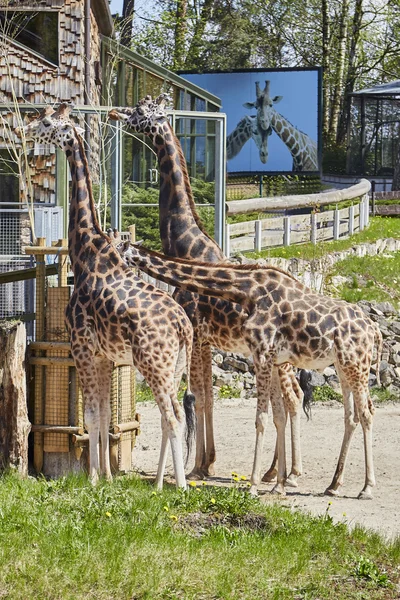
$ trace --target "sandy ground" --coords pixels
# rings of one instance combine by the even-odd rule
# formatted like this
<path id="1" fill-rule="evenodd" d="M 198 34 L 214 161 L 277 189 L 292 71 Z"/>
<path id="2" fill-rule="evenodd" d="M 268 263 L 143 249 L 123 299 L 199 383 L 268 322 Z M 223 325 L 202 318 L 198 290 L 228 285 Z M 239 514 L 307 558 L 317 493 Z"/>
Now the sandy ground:
<path id="1" fill-rule="evenodd" d="M 345 521 L 351 526 L 358 523 L 381 533 L 390 538 L 400 535 L 400 404 L 391 404 L 376 408 L 373 437 L 375 472 L 377 483 L 372 500 L 358 500 L 357 496 L 364 484 L 364 461 L 362 429 L 359 425 L 354 435 L 349 454 L 344 483 L 339 498 L 330 498 L 322 494 L 331 481 L 335 469 L 343 434 L 343 410 L 341 406 L 314 406 L 312 420 L 308 421 L 302 415 L 302 437 L 303 473 L 297 489 L 288 488 L 286 499 L 276 500 L 275 496 L 269 494 L 273 484 L 260 484 L 259 493 L 263 501 L 277 501 L 287 506 L 296 507 L 318 515 L 328 511 L 336 521 Z M 235 471 L 239 474 L 249 476 L 251 471 L 255 436 L 254 422 L 255 416 L 255 400 L 225 400 L 215 404 L 215 430 L 217 457 L 215 478 L 210 478 L 209 483 L 229 483 L 231 471 Z M 155 475 L 158 458 L 160 438 L 160 414 L 156 405 L 152 403 L 142 403 L 136 408 L 142 417 L 141 432 L 134 453 L 135 467 L 144 474 Z M 269 467 L 275 442 L 275 429 L 271 417 L 268 424 L 264 449 L 265 470 Z M 171 456 L 167 463 L 167 472 L 170 476 L 173 472 Z M 290 441 L 287 437 L 287 447 L 290 453 Z M 191 456 L 189 467 L 193 466 L 194 460 Z"/>

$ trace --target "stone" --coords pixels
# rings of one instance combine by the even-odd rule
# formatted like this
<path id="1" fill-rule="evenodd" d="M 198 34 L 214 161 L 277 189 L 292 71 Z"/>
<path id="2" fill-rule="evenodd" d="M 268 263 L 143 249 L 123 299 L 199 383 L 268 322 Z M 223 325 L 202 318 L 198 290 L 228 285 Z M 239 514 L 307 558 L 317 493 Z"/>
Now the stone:
<path id="1" fill-rule="evenodd" d="M 386 301 L 384 302 L 380 302 L 375 305 L 375 309 L 376 309 L 380 311 L 385 315 L 390 315 L 397 314 L 397 312 L 393 305 L 390 302 Z"/>
<path id="2" fill-rule="evenodd" d="M 383 317 L 384 315 L 384 314 L 380 309 L 376 308 L 376 305 L 371 305 L 371 313 L 376 315 L 379 316 Z"/>
<path id="3" fill-rule="evenodd" d="M 335 369 L 331 367 L 328 367 L 324 369 L 323 374 L 326 378 L 328 378 L 332 376 L 336 376 L 336 371 Z"/>
<path id="4" fill-rule="evenodd" d="M 322 374 L 312 370 L 311 375 L 310 386 L 315 387 L 323 386 L 325 383 L 325 379 L 323 375 Z"/>
<path id="5" fill-rule="evenodd" d="M 224 361 L 224 366 L 227 365 L 233 368 L 243 372 L 247 372 L 249 369 L 248 363 L 243 360 L 240 360 L 233 357 L 227 357 Z"/>
<path id="6" fill-rule="evenodd" d="M 223 362 L 224 358 L 223 358 L 222 354 L 218 353 L 214 355 L 213 360 L 216 365 L 221 365 Z"/>
<path id="7" fill-rule="evenodd" d="M 396 335 L 400 335 L 400 322 L 396 321 L 393 321 L 389 326 L 390 330 L 396 334 Z"/>

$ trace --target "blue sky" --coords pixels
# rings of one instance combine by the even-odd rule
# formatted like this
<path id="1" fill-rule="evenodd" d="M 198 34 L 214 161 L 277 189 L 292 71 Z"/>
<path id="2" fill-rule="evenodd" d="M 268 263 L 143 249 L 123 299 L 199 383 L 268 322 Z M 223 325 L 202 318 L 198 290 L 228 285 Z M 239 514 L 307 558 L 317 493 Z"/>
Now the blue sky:
<path id="1" fill-rule="evenodd" d="M 263 90 L 266 80 L 270 80 L 270 97 L 282 96 L 282 100 L 275 105 L 276 110 L 284 116 L 296 127 L 308 135 L 314 140 L 318 141 L 318 71 L 282 71 L 266 72 L 197 74 L 184 75 L 184 77 L 221 98 L 222 102 L 222 112 L 227 113 L 227 134 L 229 135 L 244 116 L 256 114 L 255 109 L 248 109 L 242 106 L 246 102 L 254 102 L 256 95 L 254 82 L 259 81 Z M 266 165 L 260 161 L 258 148 L 253 140 L 248 141 L 238 155 L 227 163 L 228 171 L 232 172 L 247 171 L 292 171 L 292 158 L 289 151 L 277 135 L 273 133 L 268 140 L 269 157 Z"/>
<path id="2" fill-rule="evenodd" d="M 123 1 L 124 0 L 111 0 L 110 9 L 112 14 L 113 14 L 117 12 L 122 13 Z"/>

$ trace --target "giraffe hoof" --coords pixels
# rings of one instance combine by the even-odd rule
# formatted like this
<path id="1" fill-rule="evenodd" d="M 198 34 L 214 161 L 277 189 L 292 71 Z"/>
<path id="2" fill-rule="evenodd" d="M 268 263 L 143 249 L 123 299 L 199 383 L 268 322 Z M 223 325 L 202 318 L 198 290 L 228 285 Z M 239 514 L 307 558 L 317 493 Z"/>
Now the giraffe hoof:
<path id="1" fill-rule="evenodd" d="M 283 484 L 281 483 L 275 485 L 271 492 L 272 494 L 280 496 L 286 496 L 286 492 Z"/>
<path id="2" fill-rule="evenodd" d="M 187 479 L 193 481 L 197 481 L 206 479 L 205 478 L 204 474 L 201 470 L 195 469 L 194 469 L 187 475 Z"/>
<path id="3" fill-rule="evenodd" d="M 369 491 L 362 490 L 358 496 L 358 499 L 363 500 L 372 500 L 373 498 L 372 493 Z"/>
<path id="4" fill-rule="evenodd" d="M 271 482 L 275 480 L 277 475 L 277 470 L 275 469 L 269 469 L 264 475 L 262 478 L 262 482 L 266 482 L 267 483 Z"/>
<path id="5" fill-rule="evenodd" d="M 339 496 L 339 492 L 335 489 L 331 488 L 327 488 L 324 493 L 324 495 L 332 496 L 333 497 L 337 497 Z"/>
<path id="6" fill-rule="evenodd" d="M 203 474 L 205 477 L 210 476 L 214 476 L 215 474 L 215 469 L 214 464 L 209 464 L 211 465 L 205 466 L 202 469 Z"/>
<path id="7" fill-rule="evenodd" d="M 285 483 L 285 487 L 289 487 L 296 488 L 298 487 L 298 483 L 297 478 L 298 476 L 294 474 L 290 474 L 286 480 Z"/>
<path id="8" fill-rule="evenodd" d="M 251 496 L 256 497 L 258 496 L 258 493 L 257 486 L 253 484 L 254 485 L 251 485 L 249 492 Z"/>

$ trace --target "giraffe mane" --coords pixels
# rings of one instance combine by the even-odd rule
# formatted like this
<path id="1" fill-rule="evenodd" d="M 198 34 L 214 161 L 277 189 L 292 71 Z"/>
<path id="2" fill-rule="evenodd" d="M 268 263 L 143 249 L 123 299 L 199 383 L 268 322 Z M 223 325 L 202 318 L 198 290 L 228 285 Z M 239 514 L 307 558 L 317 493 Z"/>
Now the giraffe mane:
<path id="1" fill-rule="evenodd" d="M 196 224 L 200 230 L 207 238 L 211 240 L 216 244 L 215 240 L 207 233 L 201 220 L 196 208 L 190 183 L 187 167 L 186 160 L 183 153 L 182 147 L 170 124 L 168 120 L 167 121 L 168 125 L 170 129 L 176 146 L 180 161 L 185 186 L 189 202 L 189 205 L 193 215 Z"/>
<path id="2" fill-rule="evenodd" d="M 267 264 L 265 265 L 261 265 L 257 263 L 251 264 L 237 264 L 225 263 L 221 264 L 204 262 L 189 260 L 182 258 L 167 256 L 159 252 L 147 248 L 139 244 L 132 243 L 132 247 L 140 246 L 140 250 L 146 254 L 162 260 L 167 260 L 179 264 L 190 266 L 210 268 L 217 268 L 217 267 L 229 270 L 249 271 L 253 271 L 261 269 L 269 269 L 280 273 L 301 284 L 293 275 L 281 268 L 276 266 Z"/>
<path id="3" fill-rule="evenodd" d="M 90 209 L 92 213 L 93 218 L 93 222 L 97 233 L 103 237 L 110 243 L 112 242 L 111 238 L 103 231 L 100 225 L 97 217 L 97 213 L 94 201 L 93 193 L 92 184 L 89 167 L 86 154 L 81 137 L 73 123 L 71 121 L 71 125 L 77 139 L 79 148 L 81 152 L 82 161 L 84 166 L 86 177 L 89 195 L 89 199 Z"/>

